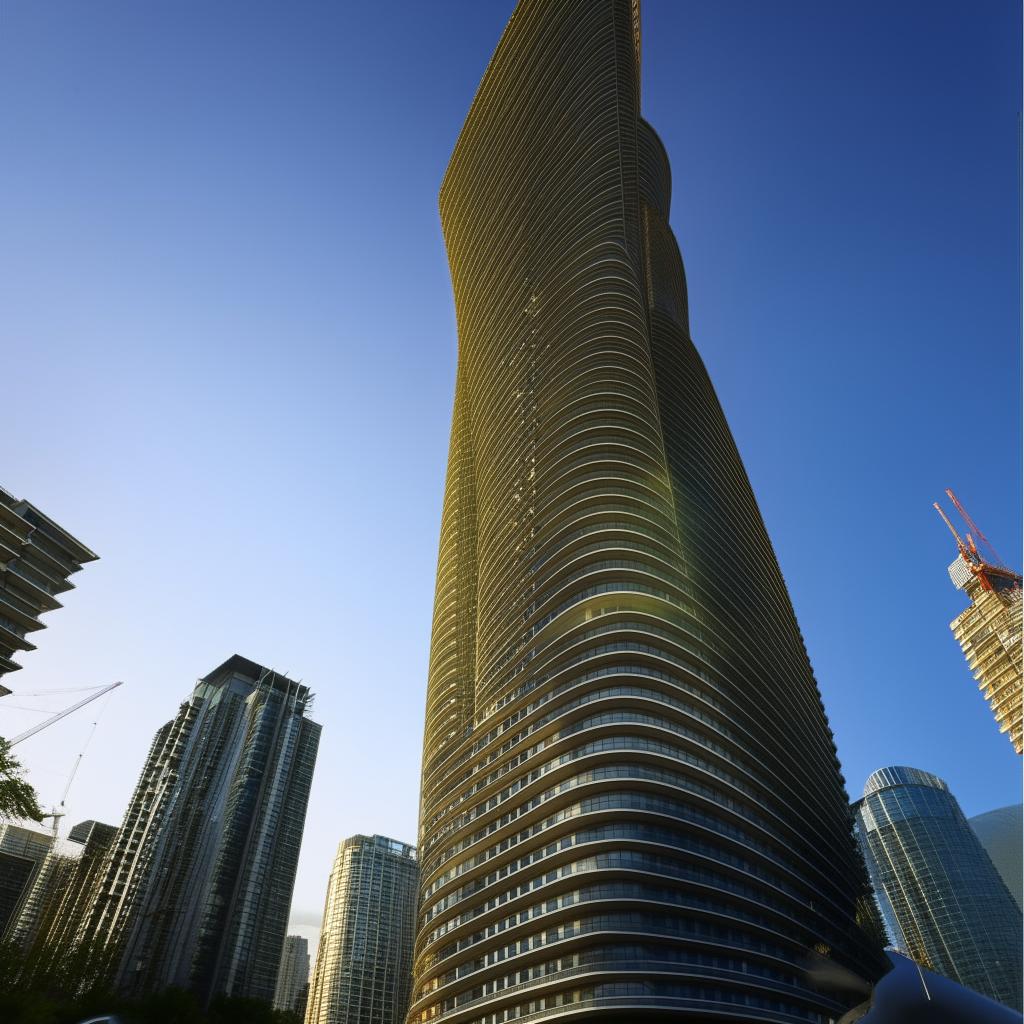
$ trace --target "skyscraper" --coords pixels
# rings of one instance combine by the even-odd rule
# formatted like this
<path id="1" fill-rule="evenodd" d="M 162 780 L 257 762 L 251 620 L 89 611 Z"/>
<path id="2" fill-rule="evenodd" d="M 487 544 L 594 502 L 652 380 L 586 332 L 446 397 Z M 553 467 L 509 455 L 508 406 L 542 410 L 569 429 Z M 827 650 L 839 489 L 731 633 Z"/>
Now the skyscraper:
<path id="1" fill-rule="evenodd" d="M 55 595 L 74 588 L 68 577 L 81 570 L 83 564 L 99 557 L 28 501 L 16 499 L 0 487 L 0 675 L 18 670 L 21 666 L 12 660 L 16 652 L 34 650 L 35 646 L 26 638 L 29 633 L 45 628 L 39 617 L 45 612 L 62 607 Z M 0 695 L 10 690 L 0 687 Z"/>
<path id="2" fill-rule="evenodd" d="M 1024 908 L 1024 828 L 1024 806 L 1017 804 L 990 811 L 970 818 L 968 822 L 982 844 L 1019 907 Z"/>
<path id="3" fill-rule="evenodd" d="M 200 681 L 175 718 L 158 730 L 115 844 L 86 932 L 106 942 L 118 967 L 118 983 L 127 992 L 143 992 L 173 985 L 193 989 L 204 1001 L 219 993 L 273 1000 L 321 727 L 304 716 L 312 697 L 308 688 L 236 654 Z"/>
<path id="4" fill-rule="evenodd" d="M 1006 733 L 1018 754 L 1024 752 L 1024 718 L 1022 680 L 1022 600 L 1021 577 L 1009 570 L 991 565 L 962 547 L 961 553 L 949 567 L 949 575 L 954 585 L 969 597 L 972 604 L 950 623 L 950 627 L 961 648 L 981 692 L 989 704 L 1001 732 Z"/>
<path id="5" fill-rule="evenodd" d="M 356 835 L 340 843 L 329 880 L 321 935 L 306 1011 L 305 1024 L 402 1024 L 409 1002 L 418 872 L 415 847 L 382 836 Z"/>
<path id="6" fill-rule="evenodd" d="M 302 936 L 288 935 L 285 939 L 274 998 L 274 1009 L 295 1012 L 304 1017 L 310 977 L 310 959 L 307 940 Z"/>
<path id="7" fill-rule="evenodd" d="M 639 112 L 639 4 L 628 0 L 523 0 L 512 15 L 473 101 L 441 188 L 440 208 L 455 297 L 460 346 L 442 521 L 426 709 L 420 812 L 421 893 L 410 1021 L 490 1022 L 592 1011 L 631 1021 L 648 1014 L 818 1022 L 841 1014 L 887 966 L 856 920 L 868 892 L 833 740 L 781 573 L 728 426 L 690 335 L 684 268 L 669 224 L 670 172 L 665 149 Z M 806 968 L 815 955 L 830 957 L 850 989 L 812 980 Z"/>
<path id="8" fill-rule="evenodd" d="M 880 769 L 870 776 L 857 807 L 856 828 L 881 909 L 895 941 L 924 966 L 1020 1011 L 1021 1006 L 1022 966 L 1021 943 L 1022 918 L 1020 911 L 945 782 L 930 773 L 914 768 L 897 766 Z"/>

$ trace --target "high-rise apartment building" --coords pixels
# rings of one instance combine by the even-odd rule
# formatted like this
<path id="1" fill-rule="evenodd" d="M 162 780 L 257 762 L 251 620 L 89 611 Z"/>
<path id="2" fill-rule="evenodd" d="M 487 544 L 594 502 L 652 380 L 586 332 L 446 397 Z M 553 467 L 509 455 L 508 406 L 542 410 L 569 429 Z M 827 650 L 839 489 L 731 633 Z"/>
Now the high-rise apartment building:
<path id="1" fill-rule="evenodd" d="M 42 867 L 54 846 L 55 840 L 53 833 L 32 823 L 0 822 L 0 940 L 9 938 Z"/>
<path id="2" fill-rule="evenodd" d="M 117 838 L 87 926 L 87 934 L 108 944 L 122 990 L 135 993 L 175 986 L 192 989 L 205 1001 L 217 994 L 273 1000 L 321 727 L 304 716 L 312 697 L 308 688 L 236 654 L 201 680 L 174 719 L 158 730 Z"/>
<path id="3" fill-rule="evenodd" d="M 1024 909 L 1024 805 L 1016 804 L 981 814 L 969 819 L 969 824 L 981 842 L 1011 894 L 1020 908 Z"/>
<path id="4" fill-rule="evenodd" d="M 951 622 L 950 627 L 965 656 L 969 667 L 992 711 L 1001 732 L 1007 734 L 1018 754 L 1024 752 L 1024 722 L 1022 678 L 1024 655 L 1022 648 L 1022 600 L 1021 577 L 1009 570 L 989 564 L 968 549 L 962 548 L 961 553 L 949 567 L 949 574 L 953 584 L 967 595 L 971 605 Z"/>
<path id="5" fill-rule="evenodd" d="M 917 768 L 897 766 L 880 769 L 869 777 L 856 811 L 856 830 L 872 878 L 879 905 L 895 943 L 924 966 L 1017 1010 L 1021 1010 L 1022 962 L 1021 944 L 1022 918 L 1019 909 L 944 781 Z"/>
<path id="6" fill-rule="evenodd" d="M 65 840 L 54 840 L 36 875 L 16 918 L 10 924 L 7 934 L 12 941 L 24 947 L 38 943 L 55 948 L 70 949 L 82 939 L 81 931 L 101 877 L 105 859 L 117 833 L 116 827 L 91 820 L 76 824 Z"/>
<path id="7" fill-rule="evenodd" d="M 310 976 L 310 959 L 307 940 L 303 937 L 289 934 L 285 939 L 274 998 L 274 1008 L 280 1010 L 294 1012 L 304 1016 Z"/>
<path id="8" fill-rule="evenodd" d="M 320 940 L 306 1011 L 305 1024 L 402 1024 L 409 1004 L 418 874 L 415 847 L 382 836 L 356 835 L 340 843 L 329 880 Z"/>
<path id="9" fill-rule="evenodd" d="M 887 964 L 859 924 L 868 893 L 832 736 L 782 576 L 729 428 L 690 334 L 684 267 L 669 223 L 670 171 L 664 147 L 640 113 L 640 32 L 637 0 L 523 0 L 516 8 L 478 89 L 441 187 L 440 208 L 454 291 L 459 348 L 449 462 L 442 517 L 422 767 L 420 822 L 421 892 L 410 1021 L 468 1024 L 592 1015 L 629 1021 L 674 1014 L 709 1020 L 829 1021 L 861 998 Z M 816 956 L 844 969 L 808 973 Z"/>
<path id="10" fill-rule="evenodd" d="M 16 499 L 0 487 L 0 675 L 18 670 L 21 666 L 12 660 L 17 651 L 32 651 L 36 646 L 26 638 L 29 633 L 46 628 L 40 617 L 43 613 L 62 607 L 55 595 L 74 588 L 68 577 L 99 557 L 28 501 Z M 0 687 L 0 695 L 9 690 Z"/>

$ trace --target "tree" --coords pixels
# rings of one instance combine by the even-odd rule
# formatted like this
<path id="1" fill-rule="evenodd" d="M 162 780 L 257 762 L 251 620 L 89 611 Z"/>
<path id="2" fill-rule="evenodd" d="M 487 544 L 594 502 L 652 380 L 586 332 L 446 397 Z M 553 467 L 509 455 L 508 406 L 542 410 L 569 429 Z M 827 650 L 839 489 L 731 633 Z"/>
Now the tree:
<path id="1" fill-rule="evenodd" d="M 44 811 L 39 806 L 34 788 L 23 778 L 24 770 L 20 762 L 11 752 L 11 743 L 0 736 L 0 819 L 30 819 L 38 822 L 42 819 Z"/>

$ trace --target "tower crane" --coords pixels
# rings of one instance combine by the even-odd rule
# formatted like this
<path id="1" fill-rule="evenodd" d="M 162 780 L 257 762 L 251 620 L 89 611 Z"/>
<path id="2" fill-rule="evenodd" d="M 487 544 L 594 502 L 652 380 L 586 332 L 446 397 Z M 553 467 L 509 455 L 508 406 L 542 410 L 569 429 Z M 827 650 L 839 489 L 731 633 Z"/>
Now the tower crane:
<path id="1" fill-rule="evenodd" d="M 121 680 L 99 688 L 94 692 L 71 706 L 60 711 L 10 740 L 10 746 L 13 746 L 32 736 L 114 689 L 124 684 Z"/>
<path id="2" fill-rule="evenodd" d="M 945 492 L 952 502 L 967 526 L 972 530 L 973 534 L 981 540 L 993 557 L 995 565 L 1000 568 L 1007 568 L 992 544 L 973 520 L 951 489 L 946 487 Z M 973 549 L 977 555 L 977 549 L 972 545 Z"/>
<path id="3" fill-rule="evenodd" d="M 971 557 L 967 544 L 961 538 L 959 534 L 947 515 L 938 502 L 934 502 L 933 506 L 940 516 L 956 541 L 959 552 L 964 557 L 965 561 L 972 562 L 975 560 Z"/>

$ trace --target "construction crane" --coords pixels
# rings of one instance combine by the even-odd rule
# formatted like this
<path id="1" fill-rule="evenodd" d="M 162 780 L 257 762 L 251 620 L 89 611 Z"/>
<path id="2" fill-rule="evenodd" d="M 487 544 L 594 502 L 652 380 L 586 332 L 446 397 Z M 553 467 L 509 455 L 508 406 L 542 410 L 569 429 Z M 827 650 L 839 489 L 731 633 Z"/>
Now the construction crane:
<path id="1" fill-rule="evenodd" d="M 950 488 L 946 488 L 945 492 L 952 502 L 962 518 L 973 534 L 981 540 L 993 557 L 995 567 L 1006 568 L 1007 567 L 992 544 L 973 520 Z M 977 554 L 977 548 L 971 543 L 972 550 Z"/>
<path id="2" fill-rule="evenodd" d="M 75 704 L 55 714 L 10 740 L 11 747 L 32 736 L 114 689 L 124 684 L 121 680 L 100 688 Z"/>
<path id="3" fill-rule="evenodd" d="M 938 502 L 934 502 L 933 506 L 940 516 L 955 539 L 960 553 L 966 561 L 973 562 L 974 560 L 971 555 L 967 544 L 962 540 L 956 529 Z"/>

